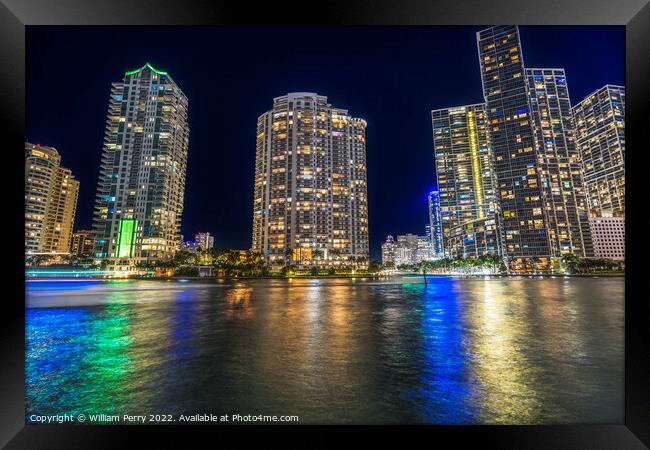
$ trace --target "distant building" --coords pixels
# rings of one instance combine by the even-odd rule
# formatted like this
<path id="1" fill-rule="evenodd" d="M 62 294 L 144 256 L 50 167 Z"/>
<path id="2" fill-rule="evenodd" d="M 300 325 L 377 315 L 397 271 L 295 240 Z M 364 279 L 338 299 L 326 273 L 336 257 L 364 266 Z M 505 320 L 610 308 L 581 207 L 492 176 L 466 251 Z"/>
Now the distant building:
<path id="1" fill-rule="evenodd" d="M 396 248 L 397 244 L 394 240 L 392 235 L 388 235 L 386 239 L 381 246 L 382 264 L 394 264 L 396 256 Z"/>
<path id="2" fill-rule="evenodd" d="M 425 232 L 424 236 L 426 237 L 428 245 L 430 258 L 428 259 L 435 259 L 436 255 L 434 249 L 434 245 L 432 239 L 433 239 L 433 235 L 431 227 L 428 223 L 425 226 Z"/>
<path id="3" fill-rule="evenodd" d="M 397 239 L 396 247 L 395 266 L 408 265 L 416 263 L 417 249 L 418 251 L 419 236 L 412 234 L 406 234 L 404 235 L 398 235 Z"/>
<path id="4" fill-rule="evenodd" d="M 430 235 L 433 257 L 442 257 L 444 252 L 443 244 L 442 227 L 440 215 L 440 204 L 439 191 L 435 190 L 430 192 L 428 197 L 429 211 L 429 218 L 430 222 L 428 235 Z"/>
<path id="5" fill-rule="evenodd" d="M 194 242 L 197 250 L 211 250 L 214 246 L 214 238 L 209 232 L 201 233 L 196 233 Z"/>
<path id="6" fill-rule="evenodd" d="M 197 249 L 196 243 L 193 241 L 183 241 L 182 248 L 186 251 L 195 252 Z"/>
<path id="7" fill-rule="evenodd" d="M 95 235 L 94 231 L 88 230 L 79 230 L 73 234 L 72 239 L 72 243 L 71 254 L 81 258 L 89 258 L 93 257 Z"/>
<path id="8" fill-rule="evenodd" d="M 415 250 L 408 247 L 404 245 L 397 245 L 395 253 L 395 263 L 394 261 L 395 267 L 405 265 L 409 265 L 414 263 L 414 252 Z"/>
<path id="9" fill-rule="evenodd" d="M 601 217 L 593 217 L 589 219 L 594 250 L 594 257 L 599 258 L 621 260 L 625 260 L 625 218 L 618 216 L 605 216 Z"/>
<path id="10" fill-rule="evenodd" d="M 432 247 L 431 238 L 430 234 L 426 234 L 423 236 L 418 236 L 417 247 L 415 253 L 414 262 L 430 261 L 434 259 L 434 255 Z M 429 226 L 424 227 L 428 230 Z"/>
<path id="11" fill-rule="evenodd" d="M 71 248 L 73 228 L 79 190 L 79 182 L 73 176 L 70 170 L 60 166 L 61 158 L 57 150 L 52 147 L 31 144 L 26 142 L 25 149 L 25 255 L 69 253 Z"/>
<path id="12" fill-rule="evenodd" d="M 392 263 L 396 266 L 415 264 L 422 261 L 428 261 L 434 259 L 433 250 L 431 244 L 431 236 L 427 233 L 423 236 L 418 236 L 414 234 L 405 234 L 397 236 L 397 241 L 393 240 L 393 236 L 388 235 L 381 246 L 381 258 L 383 264 Z M 429 228 L 428 224 L 425 228 Z"/>
<path id="13" fill-rule="evenodd" d="M 591 216 L 611 215 L 623 217 L 625 210 L 625 87 L 607 85 L 592 93 L 572 108 L 573 118 L 575 125 L 577 144 L 581 159 L 585 188 Z"/>
<path id="14" fill-rule="evenodd" d="M 112 84 L 110 93 L 100 171 L 97 189 L 93 227 L 96 233 L 95 257 L 110 259 L 120 266 L 127 267 L 140 261 L 169 259 L 181 248 L 181 221 L 183 210 L 189 140 L 188 99 L 168 73 L 156 69 L 147 63 L 141 68 L 126 72 L 121 81 Z"/>

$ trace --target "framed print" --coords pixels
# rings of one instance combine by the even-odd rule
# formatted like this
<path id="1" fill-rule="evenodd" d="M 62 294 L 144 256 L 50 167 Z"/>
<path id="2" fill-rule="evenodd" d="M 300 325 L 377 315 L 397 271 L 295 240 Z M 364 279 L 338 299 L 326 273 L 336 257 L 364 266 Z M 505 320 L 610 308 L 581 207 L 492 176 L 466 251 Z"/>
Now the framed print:
<path id="1" fill-rule="evenodd" d="M 24 246 L 13 238 L 6 274 L 12 290 L 5 303 L 2 443 L 8 448 L 129 447 L 134 436 L 162 438 L 168 445 L 186 433 L 248 440 L 289 435 L 299 442 L 313 442 L 313 434 L 338 442 L 330 433 L 364 433 L 401 443 L 401 433 L 506 448 L 648 448 L 648 365 L 643 306 L 641 226 L 643 143 L 647 109 L 649 7 L 644 0 L 589 4 L 585 2 L 350 2 L 318 5 L 315 15 L 300 5 L 152 2 L 5 2 L 2 7 L 4 112 L 13 145 L 24 145 L 24 197 L 8 189 L 10 234 L 25 233 Z"/>

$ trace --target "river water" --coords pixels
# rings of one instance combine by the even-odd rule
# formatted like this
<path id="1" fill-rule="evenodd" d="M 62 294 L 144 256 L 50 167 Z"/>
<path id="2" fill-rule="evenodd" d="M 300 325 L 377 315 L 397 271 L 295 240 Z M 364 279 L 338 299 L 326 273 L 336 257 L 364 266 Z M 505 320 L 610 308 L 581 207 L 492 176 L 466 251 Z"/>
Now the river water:
<path id="1" fill-rule="evenodd" d="M 475 278 L 430 277 L 426 286 L 420 276 L 379 281 L 334 279 L 219 281 L 28 281 L 26 319 L 26 418 L 34 414 L 231 414 L 297 415 L 300 423 L 337 424 L 431 423 L 436 424 L 523 424 L 622 423 L 624 402 L 624 278 Z"/>

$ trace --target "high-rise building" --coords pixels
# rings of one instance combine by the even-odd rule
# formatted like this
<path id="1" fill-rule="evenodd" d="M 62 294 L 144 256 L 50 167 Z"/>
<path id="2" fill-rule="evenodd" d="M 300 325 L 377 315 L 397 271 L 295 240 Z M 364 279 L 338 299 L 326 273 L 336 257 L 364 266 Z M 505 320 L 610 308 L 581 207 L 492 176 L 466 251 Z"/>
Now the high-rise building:
<path id="1" fill-rule="evenodd" d="M 539 172 L 529 105 L 529 95 L 527 87 L 522 50 L 517 26 L 496 26 L 478 32 L 477 37 L 482 83 L 489 125 L 488 131 L 493 154 L 494 168 L 497 184 L 496 190 L 504 242 L 503 250 L 511 269 L 526 267 L 528 262 L 523 260 L 533 258 L 539 267 L 549 267 L 551 254 L 547 225 L 545 221 L 543 195 Z"/>
<path id="2" fill-rule="evenodd" d="M 258 117 L 257 132 L 252 242 L 252 249 L 261 253 L 264 259 L 273 266 L 295 264 L 300 266 L 344 264 L 352 258 L 363 261 L 369 258 L 367 189 L 366 180 L 366 165 L 365 120 L 351 116 L 347 110 L 335 107 L 328 102 L 326 97 L 315 93 L 297 92 L 274 98 L 273 109 Z"/>
<path id="3" fill-rule="evenodd" d="M 433 257 L 442 257 L 444 252 L 443 249 L 442 227 L 440 209 L 440 199 L 438 190 L 430 191 L 428 198 L 430 227 L 429 232 L 431 241 Z"/>
<path id="4" fill-rule="evenodd" d="M 581 157 L 584 182 L 591 216 L 613 215 L 620 216 L 625 214 L 625 87 L 606 85 L 589 95 L 572 109 L 576 132 L 577 146 Z"/>
<path id="5" fill-rule="evenodd" d="M 71 254 L 81 258 L 89 258 L 93 257 L 94 252 L 94 248 L 95 236 L 94 232 L 90 230 L 79 230 L 73 233 L 72 238 Z"/>
<path id="6" fill-rule="evenodd" d="M 488 123 L 484 104 L 476 104 L 432 111 L 433 136 L 440 215 L 440 224 L 443 249 L 445 245 L 445 238 L 453 227 L 466 222 L 487 217 L 494 217 L 496 210 L 494 178 L 491 150 L 489 145 L 487 129 Z"/>
<path id="7" fill-rule="evenodd" d="M 447 248 L 446 257 L 454 259 L 459 258 L 478 257 L 484 255 L 492 255 L 497 256 L 502 254 L 500 247 L 501 241 L 497 220 L 499 216 L 493 216 L 462 223 L 452 228 L 449 232 L 447 239 Z"/>
<path id="8" fill-rule="evenodd" d="M 208 232 L 200 232 L 195 235 L 195 240 L 194 242 L 197 249 L 206 250 L 211 250 L 214 246 L 214 237 Z"/>
<path id="9" fill-rule="evenodd" d="M 600 216 L 598 217 L 593 217 L 589 219 L 593 241 L 594 255 L 597 258 L 602 258 L 620 260 L 625 260 L 625 220 L 624 216 Z"/>
<path id="10" fill-rule="evenodd" d="M 25 143 L 25 255 L 42 254 L 70 253 L 72 235 L 79 189 L 79 182 L 75 180 L 70 170 L 60 166 L 61 158 L 56 148 Z"/>
<path id="11" fill-rule="evenodd" d="M 382 260 L 382 264 L 386 265 L 387 264 L 394 264 L 396 255 L 396 243 L 394 240 L 392 235 L 388 235 L 385 241 L 382 243 L 381 248 Z"/>
<path id="12" fill-rule="evenodd" d="M 126 72 L 122 81 L 112 84 L 95 206 L 94 227 L 96 234 L 95 257 L 109 258 L 119 265 L 130 265 L 138 261 L 170 258 L 181 246 L 180 226 L 183 207 L 189 136 L 187 98 L 168 73 L 156 69 L 147 63 L 139 69 Z"/>
<path id="13" fill-rule="evenodd" d="M 587 211 L 587 204 L 582 179 L 580 157 L 575 144 L 575 138 L 567 80 L 564 69 L 526 68 L 526 78 L 528 85 L 531 121 L 533 128 L 537 158 L 537 169 L 540 177 L 544 219 L 549 239 L 550 255 L 557 258 L 565 254 L 572 254 L 583 257 L 592 255 L 592 250 Z"/>

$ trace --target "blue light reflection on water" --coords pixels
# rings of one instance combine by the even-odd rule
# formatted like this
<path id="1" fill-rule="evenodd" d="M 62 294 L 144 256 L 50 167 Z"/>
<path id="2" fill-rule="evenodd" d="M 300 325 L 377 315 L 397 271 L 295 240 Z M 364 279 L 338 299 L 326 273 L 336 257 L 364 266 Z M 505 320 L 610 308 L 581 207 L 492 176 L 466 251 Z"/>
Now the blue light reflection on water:
<path id="1" fill-rule="evenodd" d="M 171 341 L 172 343 L 171 354 L 173 358 L 171 362 L 175 364 L 180 364 L 193 352 L 192 339 L 193 333 L 194 317 L 197 308 L 196 295 L 194 289 L 188 289 L 175 293 L 174 298 L 175 310 L 172 318 L 171 331 Z"/>
<path id="2" fill-rule="evenodd" d="M 459 295 L 452 280 L 447 277 L 425 285 L 414 285 L 423 291 L 421 327 L 422 351 L 423 355 L 420 394 L 425 401 L 420 403 L 420 411 L 426 422 L 453 424 L 474 423 L 476 418 L 468 400 L 471 395 L 468 372 L 469 368 L 463 341 L 463 315 L 462 304 L 459 300 Z"/>
<path id="3" fill-rule="evenodd" d="M 238 408 L 253 413 L 296 413 L 303 423 L 517 423 L 618 422 L 622 406 L 623 280 L 538 279 L 522 280 L 431 278 L 426 286 L 419 277 L 408 283 L 292 280 L 225 282 L 27 282 L 26 357 L 27 413 L 51 414 L 58 413 L 229 412 Z"/>
<path id="4" fill-rule="evenodd" d="M 81 280 L 77 281 L 73 280 L 26 280 L 26 287 L 29 293 L 64 291 L 84 291 L 101 285 L 108 282 L 101 280 Z"/>
<path id="5" fill-rule="evenodd" d="M 26 309 L 26 377 L 27 399 L 26 410 L 49 414 L 110 413 L 121 409 L 125 406 L 123 386 L 127 384 L 125 380 L 131 370 L 128 349 L 132 341 L 129 331 L 128 305 L 117 303 L 109 303 L 104 307 Z M 108 300 L 115 300 L 120 294 L 112 294 Z"/>
<path id="6" fill-rule="evenodd" d="M 88 333 L 86 316 L 91 313 L 87 309 L 49 308 L 42 310 L 26 309 L 26 383 L 27 411 L 41 411 L 45 412 L 60 411 L 59 406 L 70 404 L 76 395 L 75 386 L 83 383 L 79 355 L 87 353 L 86 339 Z M 58 333 L 53 333 L 53 323 L 57 323 Z"/>

